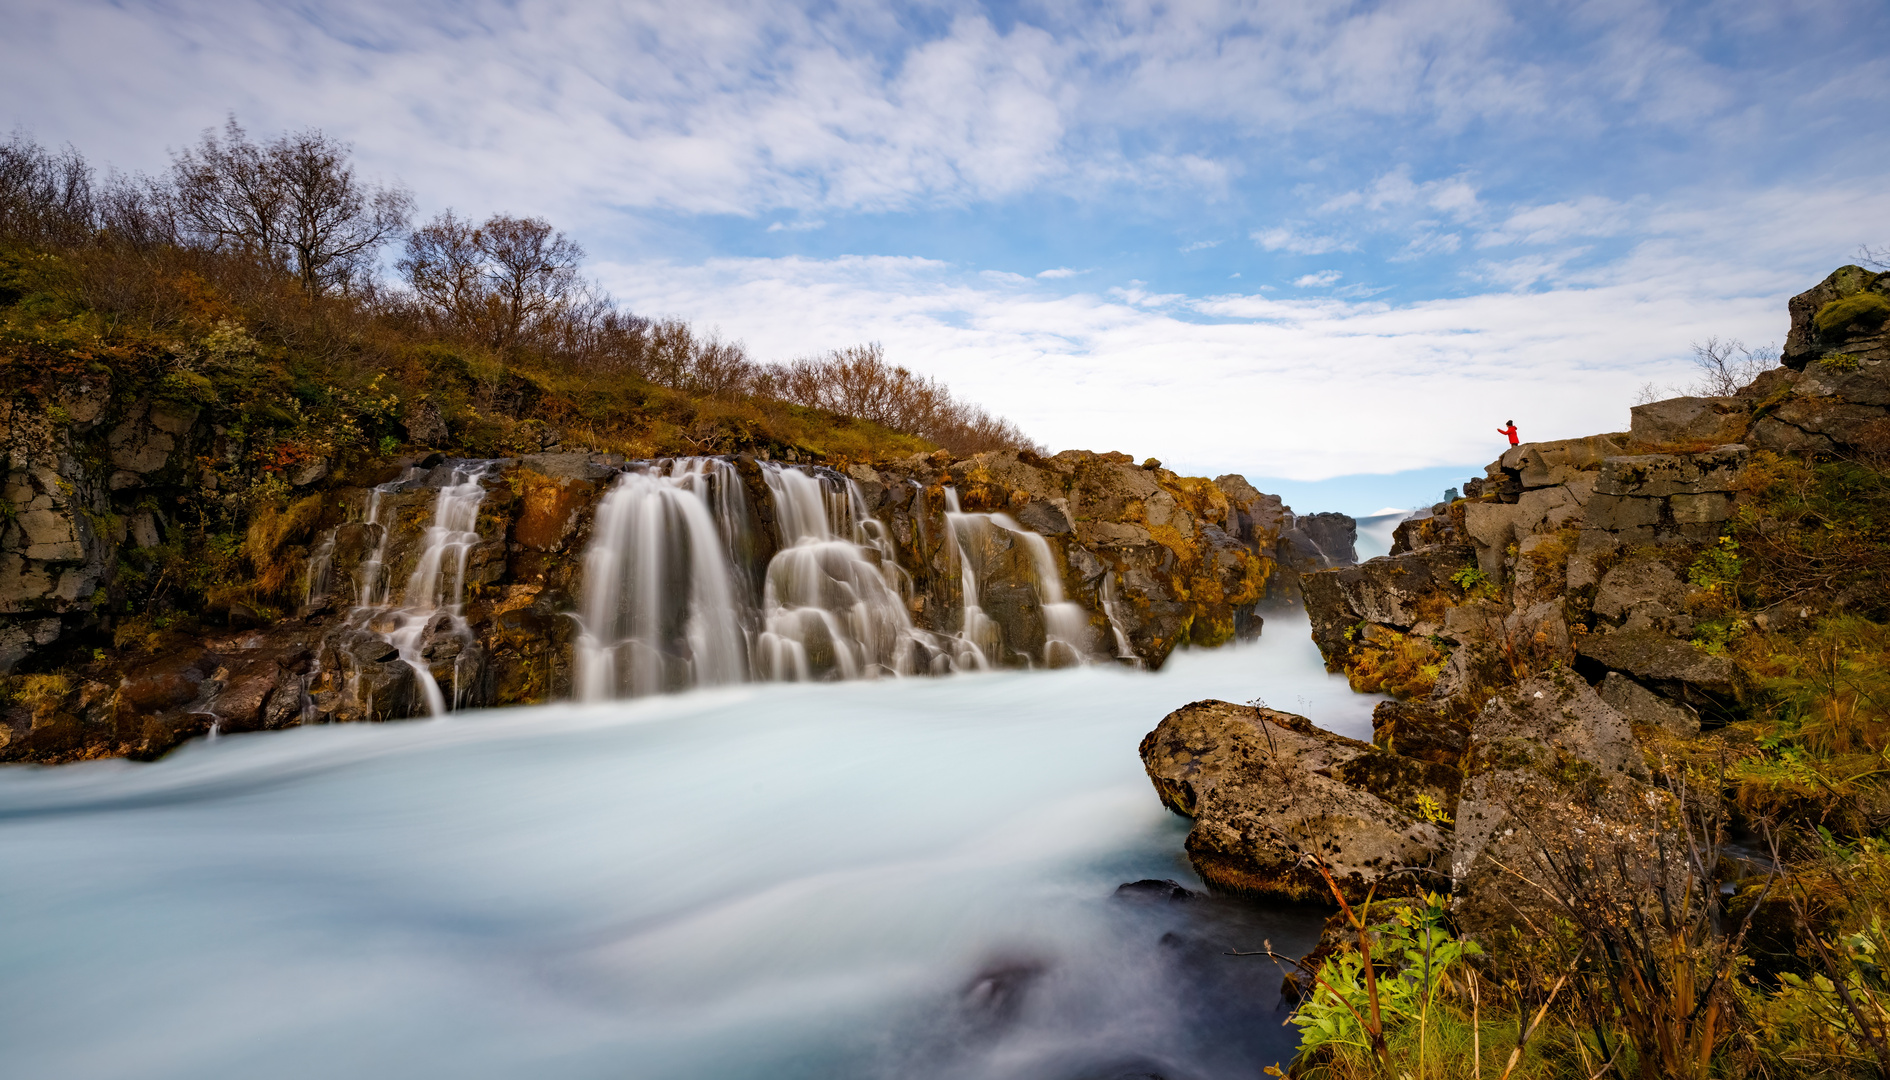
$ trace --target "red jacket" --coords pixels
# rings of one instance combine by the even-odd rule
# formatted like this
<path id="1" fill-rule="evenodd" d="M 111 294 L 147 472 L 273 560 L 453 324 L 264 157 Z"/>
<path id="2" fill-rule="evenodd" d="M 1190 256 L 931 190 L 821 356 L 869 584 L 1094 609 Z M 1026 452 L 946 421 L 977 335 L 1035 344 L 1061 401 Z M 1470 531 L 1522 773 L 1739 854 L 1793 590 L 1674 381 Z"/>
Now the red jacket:
<path id="1" fill-rule="evenodd" d="M 1507 435 L 1510 445 L 1514 446 L 1519 445 L 1518 430 L 1512 421 L 1506 428 L 1497 429 L 1499 434 Z"/>

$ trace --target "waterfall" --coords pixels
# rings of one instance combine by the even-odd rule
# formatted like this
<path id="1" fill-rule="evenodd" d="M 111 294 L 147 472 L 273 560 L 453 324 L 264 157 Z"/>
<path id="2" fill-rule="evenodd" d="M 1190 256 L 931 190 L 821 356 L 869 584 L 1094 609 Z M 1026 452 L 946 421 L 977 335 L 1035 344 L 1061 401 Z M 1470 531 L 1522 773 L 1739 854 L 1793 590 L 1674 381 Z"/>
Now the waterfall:
<path id="1" fill-rule="evenodd" d="M 594 701 L 754 680 L 803 681 L 944 673 L 989 665 L 983 653 L 914 626 L 909 611 L 911 580 L 898 565 L 891 536 L 869 511 L 858 484 L 834 470 L 759 464 L 775 528 L 775 552 L 757 577 L 756 539 L 741 477 L 731 461 L 691 457 L 636 465 L 620 476 L 598 507 L 585 560 L 576 649 L 575 696 Z"/>
<path id="2" fill-rule="evenodd" d="M 364 524 L 374 535 L 374 546 L 355 571 L 356 606 L 360 608 L 380 606 L 386 602 L 384 563 L 390 530 L 380 519 L 386 496 L 396 493 L 423 475 L 425 471 L 409 466 L 398 480 L 375 487 L 369 491 Z M 330 532 L 327 545 L 332 547 L 335 532 Z"/>
<path id="3" fill-rule="evenodd" d="M 1044 642 L 1040 654 L 1034 657 L 1010 642 L 1012 650 L 1046 666 L 1056 667 L 1085 664 L 1091 657 L 1089 616 L 1080 604 L 1066 600 L 1055 559 L 1046 540 L 1004 513 L 969 513 L 961 510 L 955 489 L 946 488 L 947 539 L 959 562 L 961 587 L 960 641 L 988 665 L 1001 664 L 1004 644 L 999 624 L 985 613 L 986 591 L 992 579 L 987 562 L 1004 549 L 1021 544 L 1028 556 L 1028 573 L 1034 601 L 1043 622 Z"/>
<path id="4" fill-rule="evenodd" d="M 1112 634 L 1116 649 L 1116 658 L 1118 662 L 1138 669 L 1144 666 L 1141 657 L 1135 652 L 1124 628 L 1119 609 L 1120 602 L 1115 584 L 1116 576 L 1113 572 L 1105 572 L 1099 589 L 1099 601 Z"/>
<path id="5" fill-rule="evenodd" d="M 413 670 L 431 715 L 438 717 L 460 702 L 460 662 L 474 638 L 463 616 L 465 573 L 471 551 L 479 542 L 476 517 L 486 494 L 482 481 L 493 466 L 493 462 L 474 462 L 454 466 L 446 484 L 439 490 L 432 519 L 422 539 L 420 552 L 404 593 L 402 605 L 369 622 Z M 453 685 L 450 702 L 432 671 L 432 660 L 452 660 Z"/>
<path id="6" fill-rule="evenodd" d="M 833 473 L 828 479 L 772 464 L 764 466 L 781 545 L 766 571 L 762 602 L 763 627 L 756 644 L 756 672 L 763 678 L 800 681 L 831 677 L 851 679 L 934 670 L 938 651 L 912 626 L 905 599 L 907 588 L 882 524 L 870 517 L 857 484 Z"/>
<path id="7" fill-rule="evenodd" d="M 735 586 L 731 545 L 745 532 L 747 516 L 739 476 L 728 461 L 698 458 L 660 462 L 622 474 L 597 508 L 590 547 L 585 556 L 583 596 L 578 617 L 575 688 L 579 700 L 592 701 L 743 681 L 748 673 L 743 603 Z"/>
<path id="8" fill-rule="evenodd" d="M 452 464 L 437 494 L 430 522 L 421 540 L 413 570 L 397 607 L 389 595 L 386 561 L 393 531 L 392 523 L 383 520 L 391 497 L 408 490 L 427 473 L 409 467 L 400 479 L 369 490 L 362 521 L 329 529 L 307 561 L 307 601 L 313 603 L 332 588 L 332 563 L 342 529 L 363 530 L 370 546 L 353 572 L 355 602 L 340 625 L 337 652 L 344 698 L 361 706 L 366 716 L 374 716 L 373 690 L 364 687 L 359 661 L 350 650 L 351 644 L 379 639 L 408 667 L 429 714 L 438 718 L 462 702 L 466 689 L 461 679 L 469 660 L 476 671 L 477 641 L 464 617 L 465 576 L 471 551 L 480 541 L 477 531 L 478 512 L 486 494 L 483 483 L 497 463 L 478 461 Z M 315 708 L 309 690 L 322 669 L 319 655 L 312 670 L 302 678 L 302 712 L 306 723 Z M 450 662 L 450 687 L 443 689 L 433 668 Z"/>

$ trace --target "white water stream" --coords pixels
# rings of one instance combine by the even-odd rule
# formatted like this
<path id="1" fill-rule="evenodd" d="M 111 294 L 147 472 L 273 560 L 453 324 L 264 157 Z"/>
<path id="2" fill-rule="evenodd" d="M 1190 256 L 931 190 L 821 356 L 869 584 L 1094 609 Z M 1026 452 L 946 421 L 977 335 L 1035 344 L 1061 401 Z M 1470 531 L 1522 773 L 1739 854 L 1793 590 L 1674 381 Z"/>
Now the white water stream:
<path id="1" fill-rule="evenodd" d="M 442 722 L 314 727 L 196 742 L 155 765 L 113 761 L 0 773 L 0 1075 L 84 1080 L 383 1077 L 1099 1080 L 1156 1073 L 1172 1080 L 1249 1077 L 1290 1050 L 1272 965 L 1225 949 L 1306 949 L 1323 915 L 1316 911 L 1115 898 L 1118 884 L 1148 877 L 1190 880 L 1181 846 L 1186 824 L 1161 809 L 1135 755 L 1138 741 L 1168 710 L 1201 697 L 1265 698 L 1353 736 L 1367 733 L 1371 701 L 1324 672 L 1301 624 L 1279 618 L 1259 645 L 1178 654 L 1159 675 L 1103 666 L 954 678 L 809 684 L 759 683 L 623 702 L 457 713 Z"/>

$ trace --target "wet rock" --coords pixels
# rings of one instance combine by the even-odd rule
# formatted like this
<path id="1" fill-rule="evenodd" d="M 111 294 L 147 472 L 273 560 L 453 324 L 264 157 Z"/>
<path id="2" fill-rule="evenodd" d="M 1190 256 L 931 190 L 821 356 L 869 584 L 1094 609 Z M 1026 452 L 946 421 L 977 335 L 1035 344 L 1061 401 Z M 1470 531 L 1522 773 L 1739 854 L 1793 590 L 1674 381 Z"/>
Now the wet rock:
<path id="1" fill-rule="evenodd" d="M 514 543 L 539 552 L 561 551 L 577 533 L 581 522 L 601 495 L 598 484 L 587 479 L 543 473 L 534 469 L 522 472 L 522 487 L 519 512 L 511 534 Z"/>
<path id="2" fill-rule="evenodd" d="M 210 671 L 214 670 L 214 659 L 199 650 L 169 657 L 129 672 L 121 679 L 120 698 L 140 711 L 152 712 L 192 702 L 198 695 L 199 688 Z"/>
<path id="3" fill-rule="evenodd" d="M 1424 886 L 1423 871 L 1439 860 L 1447 840 L 1437 827 L 1408 811 L 1422 794 L 1443 806 L 1452 800 L 1451 770 L 1408 759 L 1319 729 L 1300 716 L 1216 701 L 1202 701 L 1172 712 L 1142 742 L 1140 755 L 1164 805 L 1195 820 L 1186 845 L 1195 870 L 1211 887 L 1232 893 L 1299 901 L 1319 901 L 1331 895 L 1327 884 L 1302 856 L 1317 852 L 1347 898 L 1415 891 Z"/>
<path id="4" fill-rule="evenodd" d="M 960 994 L 960 1004 L 966 1015 L 980 1027 L 987 1029 L 1006 1026 L 1015 1020 L 1032 985 L 1041 979 L 1048 969 L 1048 964 L 1038 959 L 1008 959 L 989 964 L 971 978 Z"/>
<path id="5" fill-rule="evenodd" d="M 282 673 L 280 668 L 271 658 L 243 664 L 232 671 L 206 709 L 218 718 L 225 731 L 253 730 L 264 726 L 264 708 L 270 697 L 276 690 Z"/>
<path id="6" fill-rule="evenodd" d="M 0 674 L 10 673 L 15 666 L 42 648 L 57 641 L 61 633 L 63 623 L 57 618 L 42 618 L 0 624 Z"/>
<path id="7" fill-rule="evenodd" d="M 1016 514 L 1018 522 L 1038 533 L 1047 536 L 1067 535 L 1075 530 L 1066 506 L 1046 500 L 1034 500 L 1029 502 Z"/>
<path id="8" fill-rule="evenodd" d="M 1120 885 L 1115 892 L 1116 897 L 1135 901 L 1163 903 L 1168 902 L 1183 902 L 1202 898 L 1202 894 L 1187 888 L 1170 879 L 1144 879 Z"/>

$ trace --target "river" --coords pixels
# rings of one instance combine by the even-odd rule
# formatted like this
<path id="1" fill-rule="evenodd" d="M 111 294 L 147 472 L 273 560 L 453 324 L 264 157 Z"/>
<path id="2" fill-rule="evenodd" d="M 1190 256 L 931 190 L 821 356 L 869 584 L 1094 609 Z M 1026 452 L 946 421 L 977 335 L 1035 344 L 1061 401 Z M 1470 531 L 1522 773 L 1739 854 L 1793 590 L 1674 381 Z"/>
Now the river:
<path id="1" fill-rule="evenodd" d="M 755 684 L 614 703 L 455 713 L 439 720 L 312 727 L 194 742 L 157 764 L 105 762 L 0 771 L 0 1074 L 19 1078 L 429 1077 L 1106 1079 L 1251 1077 L 1292 1050 L 1272 963 L 1226 951 L 1309 948 L 1324 912 L 1116 891 L 1123 882 L 1169 878 L 1198 889 L 1181 849 L 1187 823 L 1161 809 L 1136 755 L 1137 742 L 1167 711 L 1194 699 L 1265 700 L 1342 733 L 1367 738 L 1372 703 L 1323 671 L 1302 620 L 1278 616 L 1257 645 L 1178 653 L 1158 675 L 1111 667 L 819 684 Z"/>

